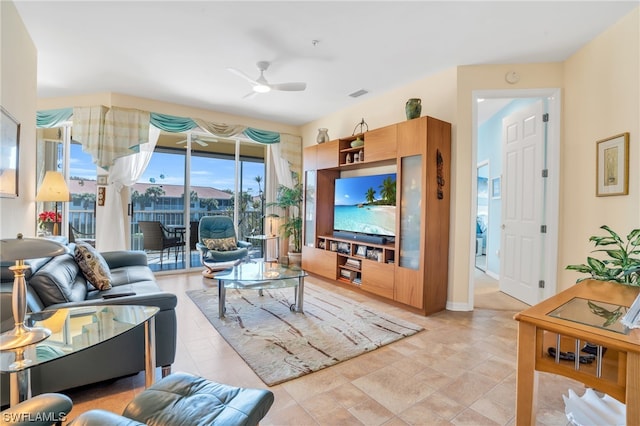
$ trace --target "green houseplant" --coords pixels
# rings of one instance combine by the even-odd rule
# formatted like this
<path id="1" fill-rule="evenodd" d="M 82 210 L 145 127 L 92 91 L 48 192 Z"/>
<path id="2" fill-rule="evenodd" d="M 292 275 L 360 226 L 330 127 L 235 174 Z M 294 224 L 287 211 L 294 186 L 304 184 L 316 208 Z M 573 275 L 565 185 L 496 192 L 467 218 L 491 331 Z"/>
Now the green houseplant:
<path id="1" fill-rule="evenodd" d="M 289 261 L 293 257 L 300 254 L 302 250 L 302 217 L 303 185 L 299 181 L 297 173 L 294 173 L 294 183 L 293 187 L 288 187 L 284 185 L 280 185 L 277 190 L 276 201 L 268 204 L 268 206 L 278 207 L 284 211 L 284 220 L 280 227 L 284 239 L 289 242 Z"/>
<path id="2" fill-rule="evenodd" d="M 582 264 L 570 265 L 565 268 L 568 270 L 574 270 L 583 273 L 590 274 L 590 276 L 578 279 L 577 282 L 590 278 L 602 281 L 611 281 L 632 286 L 640 286 L 640 229 L 633 229 L 626 237 L 626 241 L 622 239 L 619 235 L 607 226 L 605 225 L 600 227 L 608 233 L 608 235 L 600 236 L 591 236 L 588 240 L 594 242 L 597 249 L 592 252 L 605 253 L 608 257 L 602 260 L 592 257 L 587 257 L 587 264 Z"/>

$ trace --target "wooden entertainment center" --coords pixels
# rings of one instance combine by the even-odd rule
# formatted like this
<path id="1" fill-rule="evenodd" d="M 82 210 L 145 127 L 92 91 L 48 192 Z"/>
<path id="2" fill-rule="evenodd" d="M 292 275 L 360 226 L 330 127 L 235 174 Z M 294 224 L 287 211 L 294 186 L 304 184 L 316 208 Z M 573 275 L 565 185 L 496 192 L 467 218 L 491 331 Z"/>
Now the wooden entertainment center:
<path id="1" fill-rule="evenodd" d="M 302 266 L 305 271 L 391 300 L 426 315 L 444 310 L 446 306 L 448 279 L 451 137 L 451 124 L 431 117 L 422 117 L 305 148 L 303 152 L 303 164 L 305 191 Z M 391 242 L 352 238 L 334 235 L 334 203 L 335 181 L 344 174 L 368 175 L 382 169 L 397 172 L 395 235 Z M 352 142 L 358 138 L 364 140 L 364 145 L 352 147 Z"/>

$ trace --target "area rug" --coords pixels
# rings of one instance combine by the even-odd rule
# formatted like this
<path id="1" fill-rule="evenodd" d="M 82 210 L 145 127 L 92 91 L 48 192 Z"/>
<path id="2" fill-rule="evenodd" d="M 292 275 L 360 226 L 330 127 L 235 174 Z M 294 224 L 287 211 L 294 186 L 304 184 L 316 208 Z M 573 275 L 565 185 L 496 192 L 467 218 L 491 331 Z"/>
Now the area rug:
<path id="1" fill-rule="evenodd" d="M 308 374 L 371 351 L 420 331 L 422 327 L 389 315 L 378 313 L 363 305 L 305 282 L 304 299 L 304 313 L 291 312 L 290 307 L 294 300 L 294 288 L 264 290 L 262 297 L 256 290 L 227 290 L 226 311 L 225 318 L 219 320 L 217 289 L 186 291 L 188 295 L 216 329 L 262 380 L 266 385 L 271 386 Z"/>

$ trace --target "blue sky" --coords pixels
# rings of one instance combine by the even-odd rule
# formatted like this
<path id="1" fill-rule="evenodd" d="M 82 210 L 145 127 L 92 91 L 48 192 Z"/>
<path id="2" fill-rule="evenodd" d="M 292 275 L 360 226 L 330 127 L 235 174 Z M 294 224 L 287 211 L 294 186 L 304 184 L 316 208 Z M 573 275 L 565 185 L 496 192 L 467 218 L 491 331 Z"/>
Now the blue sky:
<path id="1" fill-rule="evenodd" d="M 336 179 L 335 205 L 353 205 L 367 202 L 366 201 L 366 193 L 369 188 L 372 188 L 376 191 L 374 196 L 376 200 L 381 199 L 380 188 L 384 179 L 390 176 L 395 182 L 396 176 L 395 174 L 382 174 L 380 175 L 361 176 L 340 179 Z"/>
<path id="2" fill-rule="evenodd" d="M 191 186 L 207 186 L 222 190 L 228 189 L 233 190 L 235 177 L 234 161 L 200 157 L 193 156 L 191 167 Z M 161 153 L 155 153 L 139 182 L 151 183 L 151 179 L 155 179 L 155 183 L 183 185 L 184 181 L 184 156 Z M 92 162 L 90 155 L 83 152 L 80 145 L 72 144 L 71 149 L 70 176 L 80 177 L 95 180 L 96 176 L 96 169 Z M 242 189 L 254 195 L 258 195 L 258 185 L 254 178 L 259 175 L 263 177 L 261 187 L 264 192 L 264 163 L 243 162 L 243 178 Z"/>

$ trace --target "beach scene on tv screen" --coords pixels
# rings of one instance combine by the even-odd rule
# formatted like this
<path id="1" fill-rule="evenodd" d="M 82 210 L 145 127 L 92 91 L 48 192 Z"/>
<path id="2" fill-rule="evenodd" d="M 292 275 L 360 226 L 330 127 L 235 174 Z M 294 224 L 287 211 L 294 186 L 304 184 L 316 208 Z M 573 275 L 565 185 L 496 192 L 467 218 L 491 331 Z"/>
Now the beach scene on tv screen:
<path id="1" fill-rule="evenodd" d="M 336 179 L 335 183 L 334 216 L 334 229 L 336 230 L 378 235 L 395 236 L 396 196 L 396 173 L 353 177 Z"/>

